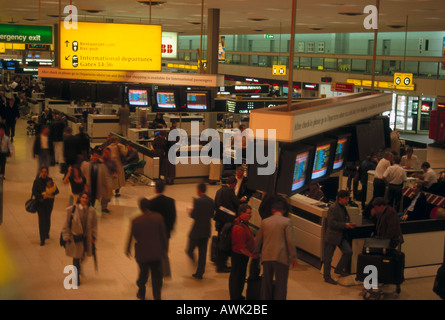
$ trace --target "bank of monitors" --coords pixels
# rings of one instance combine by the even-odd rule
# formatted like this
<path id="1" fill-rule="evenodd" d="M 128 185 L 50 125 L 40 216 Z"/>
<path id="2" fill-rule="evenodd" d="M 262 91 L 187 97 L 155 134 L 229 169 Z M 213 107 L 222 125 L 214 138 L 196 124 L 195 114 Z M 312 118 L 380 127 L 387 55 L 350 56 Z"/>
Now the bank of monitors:
<path id="1" fill-rule="evenodd" d="M 186 107 L 188 111 L 195 112 L 202 112 L 209 111 L 210 107 L 210 105 L 209 92 L 203 91 L 186 91 Z"/>
<path id="2" fill-rule="evenodd" d="M 328 177 L 332 171 L 332 168 L 336 152 L 337 140 L 322 135 L 313 138 L 307 139 L 301 142 L 315 147 L 313 160 L 311 167 L 310 182 L 316 182 Z"/>
<path id="3" fill-rule="evenodd" d="M 344 168 L 345 162 L 348 161 L 349 149 L 351 138 L 351 133 L 338 133 L 336 134 L 329 134 L 328 136 L 333 139 L 336 140 L 336 144 L 334 158 L 330 172 L 333 173 L 338 171 Z"/>
<path id="4" fill-rule="evenodd" d="M 302 190 L 311 180 L 312 165 L 314 157 L 315 147 L 311 145 L 299 144 L 293 144 L 282 148 L 280 153 L 279 168 L 277 179 L 276 189 L 277 193 L 281 193 L 290 196 Z"/>
<path id="5" fill-rule="evenodd" d="M 127 95 L 128 103 L 130 106 L 141 107 L 146 107 L 150 105 L 150 100 L 149 89 L 145 88 L 127 88 Z"/>
<path id="6" fill-rule="evenodd" d="M 157 110 L 157 111 L 161 111 L 168 112 L 178 109 L 179 105 L 179 96 L 177 91 L 172 89 L 168 90 L 158 89 L 160 90 L 155 91 L 155 106 Z"/>

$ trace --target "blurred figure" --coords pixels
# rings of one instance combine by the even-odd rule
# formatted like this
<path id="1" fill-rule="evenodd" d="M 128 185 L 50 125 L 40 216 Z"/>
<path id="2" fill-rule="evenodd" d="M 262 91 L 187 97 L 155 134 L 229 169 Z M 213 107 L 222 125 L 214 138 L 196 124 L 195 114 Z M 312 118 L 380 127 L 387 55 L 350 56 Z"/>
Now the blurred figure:
<path id="1" fill-rule="evenodd" d="M 114 180 L 114 184 L 115 196 L 118 197 L 120 196 L 119 192 L 122 187 L 125 186 L 125 173 L 122 162 L 127 154 L 127 150 L 126 150 L 125 146 L 120 143 L 117 136 L 113 136 L 111 139 L 111 144 L 107 147 L 110 151 L 110 156 L 112 160 L 116 163 L 117 169 L 117 176 Z"/>
<path id="2" fill-rule="evenodd" d="M 198 247 L 198 259 L 196 272 L 192 276 L 201 280 L 205 270 L 208 240 L 211 234 L 211 220 L 214 215 L 214 201 L 206 195 L 206 191 L 207 187 L 203 182 L 197 186 L 198 198 L 194 199 L 194 203 L 192 211 L 190 213 L 190 217 L 195 221 L 189 235 L 189 243 L 186 252 L 189 257 L 195 262 L 194 253 L 195 248 Z"/>
<path id="3" fill-rule="evenodd" d="M 73 264 L 77 270 L 77 285 L 80 285 L 81 264 L 85 257 L 93 255 L 93 247 L 98 237 L 98 228 L 96 211 L 94 209 L 90 204 L 90 199 L 88 193 L 82 191 L 75 205 L 67 208 L 67 217 L 62 230 L 62 237 L 65 242 L 65 251 L 66 255 L 73 258 Z"/>
<path id="4" fill-rule="evenodd" d="M 142 214 L 134 219 L 131 224 L 130 234 L 127 247 L 126 254 L 130 258 L 132 240 L 135 239 L 135 258 L 139 268 L 139 275 L 137 281 L 138 290 L 137 295 L 137 299 L 145 300 L 146 288 L 146 283 L 148 279 L 150 270 L 152 281 L 152 289 L 154 300 L 161 300 L 161 292 L 163 280 L 163 275 L 161 269 L 161 260 L 166 256 L 168 248 L 166 229 L 163 217 L 159 214 L 150 210 L 150 200 L 143 198 L 139 203 L 139 208 Z"/>
<path id="5" fill-rule="evenodd" d="M 12 143 L 15 135 L 15 129 L 17 120 L 20 118 L 19 107 L 18 108 L 19 102 L 18 98 L 17 98 L 13 96 L 13 98 L 9 99 L 5 108 L 4 109 L 5 131 L 6 134 L 10 139 Z"/>
<path id="6" fill-rule="evenodd" d="M 35 137 L 33 148 L 33 156 L 34 158 L 38 157 L 38 173 L 41 167 L 46 167 L 47 169 L 51 166 L 52 160 L 54 156 L 54 146 L 50 135 L 50 131 L 48 126 L 45 125 L 41 127 L 40 134 Z"/>
<path id="7" fill-rule="evenodd" d="M 306 191 L 304 195 L 312 199 L 319 201 L 327 202 L 327 200 L 323 192 L 319 183 L 313 182 L 311 183 L 310 183 L 308 191 Z"/>
<path id="8" fill-rule="evenodd" d="M 128 135 L 128 128 L 130 124 L 130 111 L 127 105 L 121 105 L 117 113 L 117 115 L 119 118 L 119 122 L 121 129 L 122 136 L 127 137 Z"/>
<path id="9" fill-rule="evenodd" d="M 430 166 L 429 162 L 423 162 L 421 166 L 421 170 L 422 169 L 424 173 L 423 174 L 417 173 L 412 174 L 411 176 L 420 179 L 423 184 L 424 189 L 427 193 L 432 186 L 432 185 L 438 182 L 437 176 L 435 172 Z"/>
<path id="10" fill-rule="evenodd" d="M 250 206 L 246 204 L 241 204 L 239 208 L 238 215 L 234 222 L 232 229 L 232 247 L 231 260 L 232 266 L 229 278 L 229 291 L 231 300 L 246 300 L 242 295 L 246 279 L 247 267 L 250 258 L 257 258 L 257 254 L 254 253 L 255 247 L 255 240 L 253 234 L 248 225 L 248 223 L 252 216 L 252 210 Z"/>
<path id="11" fill-rule="evenodd" d="M 398 213 L 400 209 L 401 200 L 403 195 L 403 185 L 407 178 L 405 170 L 400 166 L 400 156 L 395 156 L 393 160 L 393 164 L 387 169 L 383 175 L 384 180 L 388 186 L 388 203 L 395 208 Z"/>
<path id="12" fill-rule="evenodd" d="M 391 247 L 396 248 L 400 244 L 404 242 L 401 230 L 399 217 L 395 209 L 387 204 L 386 200 L 382 197 L 378 197 L 372 202 L 374 209 L 370 211 L 376 226 L 375 235 L 380 238 L 385 239 L 391 239 Z"/>
<path id="13" fill-rule="evenodd" d="M 12 152 L 13 148 L 10 140 L 9 137 L 5 135 L 5 131 L 3 127 L 4 126 L 0 126 L 0 176 L 4 177 L 5 173 L 5 169 L 7 160 L 7 157 L 12 157 Z"/>
<path id="14" fill-rule="evenodd" d="M 54 121 L 51 122 L 50 127 L 50 132 L 54 146 L 55 159 L 55 163 L 56 165 L 63 162 L 63 155 L 64 135 L 65 127 L 66 127 L 65 123 L 62 119 L 60 114 L 56 113 L 54 117 Z"/>

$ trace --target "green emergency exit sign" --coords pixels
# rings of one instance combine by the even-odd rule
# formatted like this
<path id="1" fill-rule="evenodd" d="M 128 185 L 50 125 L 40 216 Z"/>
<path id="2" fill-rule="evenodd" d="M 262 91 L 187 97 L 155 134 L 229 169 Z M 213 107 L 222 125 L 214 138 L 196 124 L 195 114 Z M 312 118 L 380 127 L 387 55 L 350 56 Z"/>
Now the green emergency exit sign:
<path id="1" fill-rule="evenodd" d="M 43 26 L 21 25 L 0 24 L 0 42 L 7 43 L 39 44 L 53 44 L 53 28 L 50 26 Z"/>
<path id="2" fill-rule="evenodd" d="M 272 34 L 266 34 L 264 35 L 265 39 L 274 39 L 274 35 Z"/>

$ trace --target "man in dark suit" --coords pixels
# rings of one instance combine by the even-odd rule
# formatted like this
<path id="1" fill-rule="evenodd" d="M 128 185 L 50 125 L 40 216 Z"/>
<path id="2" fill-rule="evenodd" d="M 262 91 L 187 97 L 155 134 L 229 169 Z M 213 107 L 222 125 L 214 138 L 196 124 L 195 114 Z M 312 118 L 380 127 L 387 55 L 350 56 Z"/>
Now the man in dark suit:
<path id="1" fill-rule="evenodd" d="M 404 215 L 400 218 L 404 221 L 416 220 L 429 219 L 429 214 L 427 211 L 427 200 L 425 195 L 422 191 L 423 187 L 422 183 L 418 182 L 413 185 L 413 194 L 409 197 L 404 197 Z"/>
<path id="2" fill-rule="evenodd" d="M 352 250 L 351 246 L 345 237 L 345 230 L 356 227 L 354 223 L 350 222 L 350 218 L 346 208 L 346 206 L 349 202 L 349 192 L 345 190 L 340 190 L 337 194 L 337 202 L 329 208 L 327 215 L 327 219 L 325 223 L 323 260 L 324 268 L 324 281 L 331 284 L 337 284 L 337 282 L 331 278 L 331 264 L 333 255 L 337 245 L 342 252 L 342 256 L 335 269 L 335 273 L 345 276 L 349 275 L 345 270 L 352 256 Z"/>
<path id="3" fill-rule="evenodd" d="M 247 177 L 244 176 L 244 169 L 242 166 L 238 166 L 236 170 L 236 183 L 234 188 L 235 192 L 236 197 L 237 196 L 241 203 L 248 203 L 249 199 L 252 195 L 252 191 L 247 187 Z"/>
<path id="4" fill-rule="evenodd" d="M 150 270 L 152 274 L 152 288 L 154 300 L 161 300 L 161 293 L 163 278 L 161 270 L 161 262 L 163 258 L 167 253 L 167 236 L 165 230 L 164 220 L 160 214 L 149 211 L 150 201 L 144 198 L 139 202 L 139 208 L 143 214 L 137 217 L 132 221 L 126 254 L 130 258 L 132 239 L 136 239 L 135 248 L 135 258 L 139 266 L 139 276 L 137 282 L 138 288 L 137 297 L 142 300 L 145 300 L 145 294 L 146 290 L 145 286 L 148 279 Z"/>
<path id="5" fill-rule="evenodd" d="M 156 180 L 155 186 L 156 196 L 150 200 L 150 204 L 149 209 L 154 212 L 160 213 L 162 217 L 163 215 L 166 230 L 167 238 L 170 239 L 172 230 L 173 230 L 176 219 L 176 213 L 175 200 L 171 198 L 164 195 L 163 193 L 165 188 L 165 183 L 161 180 Z"/>
<path id="6" fill-rule="evenodd" d="M 194 261 L 194 257 L 193 252 L 196 247 L 198 247 L 198 260 L 196 273 L 191 276 L 201 280 L 205 270 L 208 240 L 211 234 L 211 220 L 214 215 L 214 201 L 206 195 L 206 185 L 202 183 L 197 186 L 197 191 L 199 198 L 194 199 L 194 207 L 189 216 L 195 221 L 189 235 L 189 245 L 187 251 L 188 256 Z"/>
<path id="7" fill-rule="evenodd" d="M 237 214 L 240 203 L 240 201 L 235 194 L 234 189 L 236 185 L 236 180 L 235 176 L 230 176 L 227 181 L 227 183 L 220 188 L 217 192 L 215 196 L 215 210 L 216 210 L 214 218 L 216 231 L 218 232 L 218 239 L 220 239 L 220 235 L 223 227 L 225 223 L 232 222 L 236 217 L 218 209 L 221 207 L 223 207 Z M 230 272 L 230 269 L 226 265 L 228 258 L 228 254 L 220 250 L 218 250 L 215 263 L 217 267 L 217 272 Z"/>

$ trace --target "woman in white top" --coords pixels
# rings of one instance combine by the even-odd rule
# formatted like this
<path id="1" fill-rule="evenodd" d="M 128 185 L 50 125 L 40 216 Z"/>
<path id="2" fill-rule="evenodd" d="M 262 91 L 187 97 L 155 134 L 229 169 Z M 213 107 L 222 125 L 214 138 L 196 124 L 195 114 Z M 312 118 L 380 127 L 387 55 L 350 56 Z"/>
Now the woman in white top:
<path id="1" fill-rule="evenodd" d="M 413 149 L 410 147 L 408 147 L 406 151 L 406 155 L 405 155 L 402 157 L 400 165 L 404 168 L 406 169 L 410 169 L 419 170 L 420 166 L 419 160 L 418 160 L 417 156 L 413 155 Z"/>

